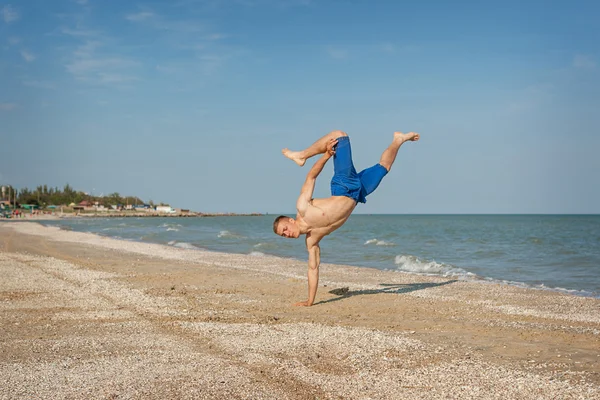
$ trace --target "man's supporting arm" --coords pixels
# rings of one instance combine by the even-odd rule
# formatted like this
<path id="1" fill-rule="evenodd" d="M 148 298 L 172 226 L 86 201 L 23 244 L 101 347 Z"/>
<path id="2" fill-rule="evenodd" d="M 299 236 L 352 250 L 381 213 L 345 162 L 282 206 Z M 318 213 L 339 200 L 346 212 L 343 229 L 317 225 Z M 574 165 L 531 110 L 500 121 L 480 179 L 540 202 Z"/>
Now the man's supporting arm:
<path id="1" fill-rule="evenodd" d="M 300 302 L 295 304 L 297 306 L 310 306 L 314 303 L 318 287 L 319 276 L 320 256 L 320 248 L 318 243 L 313 244 L 309 246 L 309 240 L 307 237 L 307 249 L 309 254 L 308 265 L 308 300 L 304 302 Z"/>

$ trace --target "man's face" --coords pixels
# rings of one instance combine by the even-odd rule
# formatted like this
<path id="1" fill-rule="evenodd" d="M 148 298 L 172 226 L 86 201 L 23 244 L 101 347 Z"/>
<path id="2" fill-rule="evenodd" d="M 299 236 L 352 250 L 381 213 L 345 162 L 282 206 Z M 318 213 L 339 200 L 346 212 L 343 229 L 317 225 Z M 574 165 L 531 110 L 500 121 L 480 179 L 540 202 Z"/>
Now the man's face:
<path id="1" fill-rule="evenodd" d="M 277 234 L 283 237 L 290 238 L 298 238 L 300 235 L 299 229 L 294 220 L 290 218 L 291 219 L 282 219 L 279 223 L 277 230 Z"/>

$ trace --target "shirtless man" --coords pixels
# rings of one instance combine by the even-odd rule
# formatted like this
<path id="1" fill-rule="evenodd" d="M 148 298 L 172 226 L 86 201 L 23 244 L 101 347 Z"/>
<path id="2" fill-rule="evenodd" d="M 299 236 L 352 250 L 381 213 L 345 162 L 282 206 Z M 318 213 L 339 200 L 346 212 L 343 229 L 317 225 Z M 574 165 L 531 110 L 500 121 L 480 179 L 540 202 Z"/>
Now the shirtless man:
<path id="1" fill-rule="evenodd" d="M 308 253 L 308 300 L 294 304 L 298 306 L 311 306 L 315 301 L 318 285 L 320 258 L 320 240 L 342 226 L 352 213 L 358 202 L 366 203 L 366 197 L 375 190 L 385 175 L 390 171 L 399 149 L 404 142 L 420 140 L 419 134 L 412 132 L 405 134 L 395 131 L 393 141 L 383 153 L 378 164 L 357 173 L 353 165 L 349 136 L 341 131 L 332 131 L 303 151 L 293 152 L 286 148 L 281 152 L 302 167 L 308 158 L 322 153 L 322 156 L 309 171 L 296 204 L 297 214 L 295 219 L 285 216 L 280 216 L 274 220 L 273 229 L 276 234 L 288 238 L 298 238 L 301 234 L 306 234 L 306 246 Z M 322 199 L 312 199 L 316 179 L 331 156 L 334 156 L 334 175 L 331 182 L 331 197 Z"/>

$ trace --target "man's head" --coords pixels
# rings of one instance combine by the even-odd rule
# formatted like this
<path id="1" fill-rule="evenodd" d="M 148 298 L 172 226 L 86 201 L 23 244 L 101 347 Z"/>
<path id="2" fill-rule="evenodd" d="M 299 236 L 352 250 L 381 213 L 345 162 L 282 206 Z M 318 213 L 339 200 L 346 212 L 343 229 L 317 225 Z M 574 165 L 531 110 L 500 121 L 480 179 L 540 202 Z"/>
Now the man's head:
<path id="1" fill-rule="evenodd" d="M 281 215 L 275 219 L 273 225 L 273 229 L 276 234 L 288 238 L 298 238 L 300 235 L 300 230 L 294 219 L 283 215 Z"/>

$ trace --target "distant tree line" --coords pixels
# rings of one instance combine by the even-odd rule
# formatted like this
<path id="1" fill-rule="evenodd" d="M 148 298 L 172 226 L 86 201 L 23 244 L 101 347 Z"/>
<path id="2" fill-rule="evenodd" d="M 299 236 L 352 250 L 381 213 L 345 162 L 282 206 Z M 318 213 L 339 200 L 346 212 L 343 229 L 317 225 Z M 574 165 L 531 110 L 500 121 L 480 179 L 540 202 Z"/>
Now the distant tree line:
<path id="1" fill-rule="evenodd" d="M 117 191 L 106 196 L 93 196 L 84 192 L 75 190 L 67 183 L 61 191 L 58 187 L 53 188 L 46 185 L 40 185 L 34 191 L 27 188 L 18 189 L 17 196 L 17 203 L 22 204 L 30 204 L 45 207 L 51 205 L 68 205 L 72 203 L 78 204 L 85 200 L 93 205 L 97 202 L 98 204 L 107 207 L 111 205 L 144 204 L 146 203 L 139 198 L 134 196 L 121 196 Z M 13 202 L 14 190 L 11 186 L 5 186 L 4 199 L 8 199 L 10 191 L 10 201 Z M 147 204 L 154 207 L 154 203 L 151 199 Z"/>

